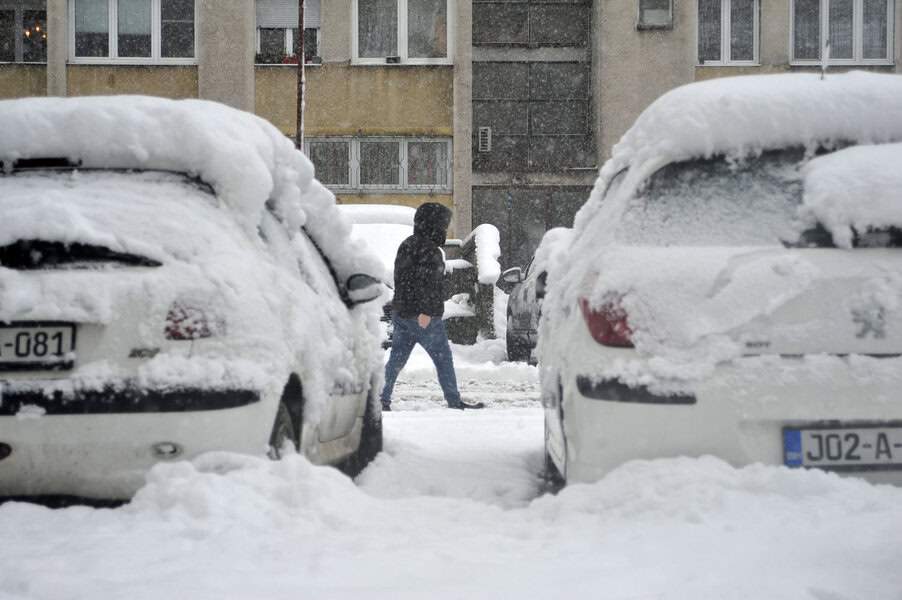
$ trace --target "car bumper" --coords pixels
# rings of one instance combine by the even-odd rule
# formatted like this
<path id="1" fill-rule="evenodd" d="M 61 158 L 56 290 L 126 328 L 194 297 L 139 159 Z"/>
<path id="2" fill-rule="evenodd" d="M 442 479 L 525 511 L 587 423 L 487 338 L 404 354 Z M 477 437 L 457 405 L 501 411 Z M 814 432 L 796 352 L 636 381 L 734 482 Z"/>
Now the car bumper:
<path id="1" fill-rule="evenodd" d="M 232 390 L 220 391 L 203 389 L 143 390 L 130 386 L 80 393 L 50 393 L 25 386 L 13 387 L 6 384 L 0 406 L 0 442 L 12 450 L 0 463 L 0 496 L 67 495 L 91 498 L 128 499 L 143 485 L 146 472 L 157 462 L 190 459 L 204 452 L 222 450 L 261 455 L 265 452 L 275 413 L 275 402 L 265 402 L 262 394 L 252 390 Z"/>

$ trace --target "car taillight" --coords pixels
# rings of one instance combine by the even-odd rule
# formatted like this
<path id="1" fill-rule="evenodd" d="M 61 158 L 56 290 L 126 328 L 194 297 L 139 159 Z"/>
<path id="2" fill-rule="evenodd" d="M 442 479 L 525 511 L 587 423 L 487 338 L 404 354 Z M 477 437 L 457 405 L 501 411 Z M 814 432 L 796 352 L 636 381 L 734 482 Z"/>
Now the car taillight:
<path id="1" fill-rule="evenodd" d="M 628 323 L 628 318 L 618 299 L 606 302 L 597 308 L 592 308 L 588 300 L 582 297 L 580 304 L 583 316 L 590 333 L 594 340 L 600 344 L 612 347 L 634 347 L 631 338 L 633 332 Z"/>
<path id="2" fill-rule="evenodd" d="M 221 333 L 222 325 L 220 321 L 212 316 L 207 310 L 184 302 L 177 301 L 172 304 L 167 314 L 164 332 L 167 339 L 174 340 L 191 340 L 203 338 L 208 338 Z"/>

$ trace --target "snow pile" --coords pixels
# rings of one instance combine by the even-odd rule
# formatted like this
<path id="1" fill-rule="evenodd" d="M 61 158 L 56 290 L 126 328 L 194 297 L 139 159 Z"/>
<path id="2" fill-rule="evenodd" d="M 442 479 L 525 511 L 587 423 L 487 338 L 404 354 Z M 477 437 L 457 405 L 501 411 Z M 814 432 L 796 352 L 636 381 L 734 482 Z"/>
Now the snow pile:
<path id="1" fill-rule="evenodd" d="M 831 232 L 834 242 L 841 247 L 850 248 L 853 241 L 853 230 L 863 233 L 869 228 L 902 227 L 902 143 L 870 146 L 856 146 L 813 159 L 803 168 L 805 189 L 804 206 L 808 213 Z"/>
<path id="2" fill-rule="evenodd" d="M 488 224 L 482 224 L 475 228 L 465 240 L 465 244 L 472 240 L 475 242 L 479 284 L 494 285 L 500 276 L 501 270 L 498 260 L 500 256 L 500 233 L 494 225 Z"/>
<path id="3" fill-rule="evenodd" d="M 470 293 L 455 294 L 449 299 L 445 301 L 444 306 L 443 319 L 446 320 L 456 318 L 472 318 L 476 316 L 475 309 L 471 301 Z"/>
<path id="4" fill-rule="evenodd" d="M 130 506 L 116 510 L 69 509 L 53 511 L 17 502 L 0 506 L 1 561 L 0 596 L 14 598 L 168 598 L 176 590 L 196 600 L 231 598 L 516 598 L 591 597 L 719 600 L 725 598 L 897 600 L 902 581 L 897 565 L 902 558 L 902 491 L 827 474 L 757 466 L 737 470 L 714 458 L 629 463 L 594 485 L 576 485 L 528 503 L 538 481 L 528 473 L 541 462 L 540 448 L 530 449 L 518 433 L 512 449 L 502 442 L 512 429 L 541 435 L 541 414 L 504 419 L 444 412 L 433 422 L 411 413 L 404 440 L 391 445 L 362 478 L 360 489 L 333 470 L 314 467 L 296 455 L 276 462 L 224 455 L 207 455 L 194 462 L 158 466 Z M 474 427 L 487 442 L 481 449 L 465 432 Z M 488 463 L 474 469 L 470 459 Z"/>

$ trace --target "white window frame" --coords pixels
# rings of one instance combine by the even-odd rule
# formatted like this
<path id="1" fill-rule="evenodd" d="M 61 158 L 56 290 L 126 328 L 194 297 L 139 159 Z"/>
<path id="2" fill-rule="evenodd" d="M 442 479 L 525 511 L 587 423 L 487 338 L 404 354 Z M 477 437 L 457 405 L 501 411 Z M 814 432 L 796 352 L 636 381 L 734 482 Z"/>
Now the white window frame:
<path id="1" fill-rule="evenodd" d="M 24 36 L 23 32 L 24 28 L 24 14 L 25 10 L 35 10 L 31 8 L 25 8 L 20 4 L 5 2 L 0 0 L 0 10 L 8 11 L 10 10 L 14 11 L 14 17 L 16 32 L 16 37 L 14 41 L 14 59 L 12 62 L 6 61 L 0 61 L 0 64 L 37 64 L 42 65 L 47 64 L 47 60 L 36 62 L 32 61 L 24 62 Z M 47 9 L 46 2 L 44 8 L 45 18 L 44 25 L 47 26 Z"/>
<path id="2" fill-rule="evenodd" d="M 284 39 L 283 49 L 288 57 L 294 53 L 294 40 L 291 31 L 295 28 L 265 28 L 268 29 L 283 29 Z M 260 55 L 261 51 L 261 27 L 257 26 L 255 30 L 255 53 Z M 316 29 L 317 33 L 317 39 L 316 56 L 321 57 L 321 48 L 322 40 L 321 36 L 322 28 L 307 27 L 306 29 Z M 256 66 L 279 66 L 278 64 L 268 63 L 255 63 Z M 304 62 L 308 66 L 318 66 L 320 63 L 310 62 Z M 297 66 L 293 63 L 289 63 L 289 66 Z"/>
<path id="3" fill-rule="evenodd" d="M 887 41 L 886 58 L 878 59 L 863 59 L 864 35 L 863 12 L 863 0 L 853 0 L 853 23 L 854 57 L 850 59 L 839 59 L 831 57 L 826 64 L 837 66 L 891 66 L 895 65 L 894 50 L 895 22 L 895 0 L 887 0 Z M 825 43 L 829 30 L 829 12 L 830 0 L 820 0 L 820 33 L 821 59 L 795 59 L 795 28 L 795 0 L 790 0 L 790 38 L 789 42 L 790 64 L 796 66 L 816 66 L 824 64 L 823 55 L 825 48 Z"/>
<path id="4" fill-rule="evenodd" d="M 760 66 L 760 8 L 761 0 L 754 0 L 753 31 L 753 60 L 733 60 L 731 56 L 732 49 L 731 38 L 732 21 L 731 17 L 732 7 L 732 0 L 721 0 L 721 59 L 716 61 L 701 61 L 697 54 L 696 62 L 700 66 L 748 66 L 753 67 Z M 697 21 L 696 26 L 696 53 L 698 53 L 698 35 L 701 23 Z M 699 14 L 696 10 L 696 20 Z"/>
<path id="5" fill-rule="evenodd" d="M 75 32 L 75 8 L 76 0 L 69 0 L 68 4 L 69 22 L 68 27 L 69 63 L 74 64 L 176 65 L 197 65 L 199 49 L 199 13 L 198 4 L 200 0 L 194 0 L 194 57 L 188 58 L 169 58 L 161 57 L 161 37 L 162 33 L 161 0 L 152 0 L 151 15 L 152 22 L 151 33 L 151 57 L 118 57 L 118 0 L 108 0 L 108 9 L 109 57 L 76 57 Z"/>
<path id="6" fill-rule="evenodd" d="M 330 189 L 342 193 L 377 193 L 422 194 L 435 193 L 452 194 L 453 166 L 452 139 L 445 137 L 396 137 L 376 136 L 354 137 L 333 136 L 308 138 L 304 142 L 304 152 L 309 157 L 311 143 L 324 142 L 345 142 L 349 144 L 349 185 L 324 184 Z M 399 144 L 399 184 L 369 184 L 365 185 L 360 183 L 360 142 L 391 142 Z M 413 185 L 408 183 L 408 146 L 409 142 L 437 142 L 446 144 L 446 166 L 447 181 L 446 185 Z"/>
<path id="7" fill-rule="evenodd" d="M 401 61 L 397 63 L 388 63 L 386 57 L 366 58 L 359 57 L 359 45 L 358 34 L 359 30 L 358 15 L 358 0 L 352 0 L 351 38 L 352 42 L 351 63 L 355 65 L 393 65 L 398 64 L 405 65 L 453 65 L 454 41 L 456 37 L 456 0 L 447 0 L 446 5 L 447 33 L 446 50 L 447 56 L 442 58 L 415 58 L 408 57 L 408 0 L 397 0 L 398 12 L 398 57 Z"/>

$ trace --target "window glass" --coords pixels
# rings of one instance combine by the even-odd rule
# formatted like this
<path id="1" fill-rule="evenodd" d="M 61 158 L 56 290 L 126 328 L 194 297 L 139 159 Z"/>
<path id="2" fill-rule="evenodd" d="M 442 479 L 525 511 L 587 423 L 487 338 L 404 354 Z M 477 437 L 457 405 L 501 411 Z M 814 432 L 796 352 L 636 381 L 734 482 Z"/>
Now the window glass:
<path id="1" fill-rule="evenodd" d="M 0 62 L 12 62 L 16 60 L 15 49 L 15 38 L 16 34 L 15 15 L 15 10 L 0 10 Z"/>
<path id="2" fill-rule="evenodd" d="M 23 13 L 23 62 L 46 62 L 47 56 L 46 10 L 25 10 Z"/>
<path id="3" fill-rule="evenodd" d="M 800 60 L 815 60 L 820 58 L 820 0 L 794 0 L 794 21 L 793 25 L 794 41 L 794 58 Z"/>
<path id="4" fill-rule="evenodd" d="M 731 61 L 755 61 L 754 45 L 755 23 L 755 6 L 756 0 L 731 0 L 731 26 L 730 30 L 731 48 Z"/>
<path id="5" fill-rule="evenodd" d="M 397 0 L 358 0 L 358 55 L 362 58 L 377 58 L 398 55 L 397 31 L 398 27 Z"/>
<path id="6" fill-rule="evenodd" d="M 109 57 L 109 9 L 108 0 L 75 0 L 75 55 L 81 57 Z"/>
<path id="7" fill-rule="evenodd" d="M 408 56 L 414 58 L 441 58 L 447 56 L 447 0 L 408 0 Z"/>
<path id="8" fill-rule="evenodd" d="M 371 141 L 365 142 L 361 141 L 360 146 L 360 185 L 398 185 L 400 181 L 399 172 L 399 150 L 400 142 L 387 141 L 375 142 Z"/>
<path id="9" fill-rule="evenodd" d="M 670 25 L 671 21 L 670 0 L 640 0 L 640 8 L 639 21 L 640 25 L 661 27 Z"/>
<path id="10" fill-rule="evenodd" d="M 304 54 L 306 63 L 311 63 L 314 57 L 319 56 L 318 43 L 318 37 L 319 29 L 315 28 L 304 28 Z M 292 46 L 295 56 L 299 45 L 298 32 L 298 28 L 292 29 Z"/>
<path id="11" fill-rule="evenodd" d="M 152 3 L 142 0 L 118 0 L 118 57 L 150 57 L 152 53 L 151 35 L 152 29 Z"/>
<path id="12" fill-rule="evenodd" d="M 863 7 L 863 59 L 887 59 L 888 4 L 886 0 L 864 0 Z"/>
<path id="13" fill-rule="evenodd" d="M 721 39 L 722 15 L 721 0 L 698 0 L 699 15 L 698 48 L 698 58 L 700 63 L 721 61 Z"/>
<path id="14" fill-rule="evenodd" d="M 345 141 L 326 142 L 318 141 L 311 141 L 309 145 L 310 159 L 314 163 L 316 179 L 326 185 L 350 185 L 349 170 L 349 149 L 350 143 Z"/>
<path id="15" fill-rule="evenodd" d="M 161 57 L 166 58 L 193 58 L 195 37 L 194 24 L 194 0 L 161 0 Z"/>
<path id="16" fill-rule="evenodd" d="M 446 169 L 447 157 L 447 144 L 443 142 L 419 142 L 409 141 L 408 146 L 407 169 L 409 185 L 446 186 L 448 177 Z"/>
<path id="17" fill-rule="evenodd" d="M 285 30 L 280 28 L 259 28 L 260 44 L 260 54 L 257 58 L 257 63 L 268 64 L 274 64 L 281 63 L 285 57 Z"/>
<path id="18" fill-rule="evenodd" d="M 840 59 L 854 59 L 854 0 L 829 0 L 829 29 L 828 38 L 830 46 L 830 57 Z"/>

